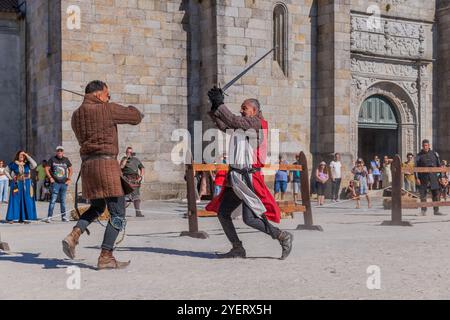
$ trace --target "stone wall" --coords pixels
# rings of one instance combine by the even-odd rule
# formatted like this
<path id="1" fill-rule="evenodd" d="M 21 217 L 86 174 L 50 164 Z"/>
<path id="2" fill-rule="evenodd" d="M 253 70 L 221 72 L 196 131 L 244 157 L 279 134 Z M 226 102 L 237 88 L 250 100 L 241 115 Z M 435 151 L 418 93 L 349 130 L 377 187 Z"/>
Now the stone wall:
<path id="1" fill-rule="evenodd" d="M 61 20 L 59 0 L 34 0 L 27 2 L 27 76 L 27 110 L 26 114 L 28 138 L 26 149 L 35 157 L 35 160 L 39 162 L 52 156 L 57 145 L 61 144 L 62 139 L 61 132 L 61 97 L 59 89 L 61 83 L 61 47 L 60 27 L 59 23 Z"/>
<path id="2" fill-rule="evenodd" d="M 442 1 L 438 10 L 439 50 L 439 110 L 432 102 L 438 96 L 433 82 L 436 33 L 434 23 L 435 1 L 378 0 L 370 2 L 361 0 L 288 0 L 284 1 L 256 0 L 193 1 L 185 0 L 74 0 L 50 1 L 51 11 L 46 5 L 47 0 L 28 1 L 29 48 L 28 111 L 29 145 L 38 158 L 51 155 L 56 144 L 63 143 L 67 154 L 74 162 L 77 175 L 79 164 L 78 146 L 70 125 L 71 114 L 81 103 L 81 97 L 64 92 L 61 101 L 57 86 L 81 92 L 89 81 L 99 79 L 108 82 L 113 101 L 126 105 L 134 105 L 147 115 L 139 126 L 119 126 L 121 151 L 132 145 L 147 169 L 142 190 L 145 199 L 155 199 L 181 197 L 185 194 L 184 167 L 171 163 L 171 152 L 175 142 L 170 140 L 174 129 L 186 128 L 194 135 L 194 121 L 203 120 L 203 130 L 213 126 L 206 113 L 210 108 L 206 93 L 214 83 L 223 85 L 273 46 L 273 10 L 276 4 L 283 3 L 288 11 L 288 73 L 284 74 L 277 62 L 269 56 L 229 89 L 225 101 L 237 113 L 243 100 L 250 97 L 258 98 L 271 128 L 279 129 L 280 151 L 291 160 L 300 149 L 307 154 L 312 169 L 321 160 L 329 161 L 333 152 L 341 152 L 346 166 L 350 167 L 357 153 L 357 117 L 362 100 L 371 94 L 382 93 L 392 100 L 398 109 L 402 123 L 401 150 L 417 150 L 420 138 L 437 138 L 438 148 L 445 152 L 450 139 L 445 112 L 446 90 L 448 44 L 447 37 L 448 1 Z M 374 41 L 360 40 L 369 33 L 359 29 L 356 19 L 369 17 L 368 8 L 374 5 L 378 8 L 383 29 Z M 80 7 L 81 29 L 69 29 L 67 21 L 74 18 L 67 10 L 72 4 Z M 61 24 L 53 27 L 48 41 L 48 22 Z M 412 33 L 397 39 L 394 34 L 402 32 Z"/>
<path id="3" fill-rule="evenodd" d="M 343 164 L 344 186 L 349 177 L 354 157 L 352 150 L 354 143 L 352 132 L 352 121 L 350 105 L 350 85 L 351 81 L 350 62 L 350 1 L 340 1 L 318 0 L 317 13 L 317 111 L 313 120 L 317 123 L 317 136 L 315 142 L 314 160 L 311 167 L 315 168 L 320 161 L 330 162 L 333 158 L 333 153 L 340 152 Z"/>
<path id="4" fill-rule="evenodd" d="M 2 115 L 0 118 L 0 135 L 1 139 L 0 158 L 7 164 L 11 161 L 19 148 L 25 148 L 26 140 L 26 122 L 24 121 L 25 105 L 25 29 L 24 20 L 18 18 L 17 14 L 13 13 L 4 13 L 0 12 L 0 57 L 3 57 L 0 61 L 0 112 Z"/>
<path id="5" fill-rule="evenodd" d="M 123 153 L 128 145 L 132 146 L 146 168 L 142 191 L 144 199 L 155 199 L 180 197 L 185 189 L 183 177 L 185 167 L 171 163 L 171 151 L 174 145 L 171 139 L 172 131 L 179 128 L 187 128 L 187 57 L 188 53 L 186 28 L 190 24 L 185 12 L 189 2 L 180 0 L 174 1 L 134 0 L 123 1 L 107 0 L 62 0 L 62 83 L 63 87 L 81 92 L 89 81 L 97 79 L 106 81 L 111 91 L 112 101 L 125 105 L 133 105 L 140 109 L 146 116 L 139 126 L 119 126 L 120 148 Z M 79 165 L 78 146 L 70 125 L 71 114 L 81 103 L 80 97 L 67 93 L 63 93 L 63 105 L 62 130 L 64 144 L 77 169 Z M 81 10 L 81 29 L 68 30 L 66 23 L 68 5 L 77 5 Z"/>
<path id="6" fill-rule="evenodd" d="M 303 150 L 310 158 L 311 111 L 313 96 L 311 90 L 311 83 L 315 44 L 311 41 L 314 37 L 312 26 L 315 21 L 312 14 L 314 10 L 313 1 L 282 1 L 287 8 L 288 40 L 288 72 L 286 76 L 271 55 L 267 57 L 236 83 L 227 91 L 226 104 L 237 113 L 243 100 L 253 97 L 258 99 L 261 103 L 264 116 L 269 121 L 269 129 L 279 129 L 280 153 L 286 154 L 290 161 L 294 159 L 294 154 Z M 229 81 L 251 63 L 256 60 L 273 47 L 273 10 L 278 1 L 226 0 L 217 2 L 217 81 L 223 85 Z M 210 107 L 206 102 L 204 112 Z"/>
<path id="7" fill-rule="evenodd" d="M 396 110 L 399 124 L 399 137 L 398 146 L 399 154 L 404 157 L 407 152 L 417 152 L 420 148 L 420 141 L 426 138 L 432 141 L 437 127 L 434 120 L 436 108 L 433 104 L 434 87 L 433 82 L 433 67 L 435 32 L 434 21 L 435 3 L 431 1 L 424 2 L 420 1 L 390 0 L 380 0 L 375 2 L 357 1 L 352 2 L 351 26 L 352 76 L 352 86 L 351 109 L 355 111 L 353 118 L 356 122 L 358 110 L 363 100 L 372 94 L 380 94 L 388 98 Z M 355 125 L 353 131 L 357 130 Z M 372 12 L 376 14 L 371 16 Z"/>
<path id="8" fill-rule="evenodd" d="M 170 153 L 174 144 L 170 139 L 173 129 L 187 128 L 193 133 L 194 120 L 204 120 L 204 129 L 211 125 L 206 113 L 209 108 L 206 92 L 214 84 L 227 82 L 246 66 L 272 47 L 272 18 L 275 1 L 180 1 L 146 1 L 80 0 L 75 1 L 62 1 L 62 83 L 64 88 L 81 91 L 88 81 L 95 79 L 105 79 L 110 86 L 113 100 L 125 104 L 134 104 L 147 115 L 143 124 L 135 127 L 123 126 L 119 129 L 121 149 L 131 144 L 147 168 L 143 192 L 145 198 L 164 198 L 181 196 L 184 191 L 183 167 L 174 165 L 170 161 Z M 272 127 L 280 130 L 281 153 L 286 153 L 291 160 L 300 149 L 310 155 L 311 108 L 312 104 L 311 83 L 313 53 L 311 12 L 314 1 L 287 1 L 289 20 L 289 75 L 285 76 L 278 65 L 270 57 L 266 59 L 229 90 L 226 102 L 234 111 L 238 111 L 241 102 L 247 97 L 256 97 L 261 101 L 264 114 Z M 62 125 L 63 139 L 68 155 L 78 164 L 77 143 L 70 127 L 70 115 L 81 102 L 79 97 L 63 92 L 63 114 Z M 68 30 L 66 23 L 68 5 L 79 5 L 81 12 L 81 30 Z"/>

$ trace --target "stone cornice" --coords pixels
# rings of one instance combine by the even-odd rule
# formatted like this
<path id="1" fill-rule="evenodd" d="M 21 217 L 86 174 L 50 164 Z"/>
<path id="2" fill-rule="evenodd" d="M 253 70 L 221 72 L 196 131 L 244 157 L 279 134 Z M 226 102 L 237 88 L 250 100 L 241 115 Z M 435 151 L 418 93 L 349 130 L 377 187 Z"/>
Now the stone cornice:
<path id="1" fill-rule="evenodd" d="M 417 19 L 405 17 L 401 17 L 388 15 L 384 14 L 380 14 L 380 18 L 386 19 L 399 20 L 397 21 L 411 22 L 420 23 L 431 24 L 431 25 L 435 23 L 435 21 L 422 19 Z M 353 14 L 365 15 L 369 17 L 373 14 L 371 14 L 367 13 L 367 12 L 355 10 L 351 10 L 350 13 Z"/>

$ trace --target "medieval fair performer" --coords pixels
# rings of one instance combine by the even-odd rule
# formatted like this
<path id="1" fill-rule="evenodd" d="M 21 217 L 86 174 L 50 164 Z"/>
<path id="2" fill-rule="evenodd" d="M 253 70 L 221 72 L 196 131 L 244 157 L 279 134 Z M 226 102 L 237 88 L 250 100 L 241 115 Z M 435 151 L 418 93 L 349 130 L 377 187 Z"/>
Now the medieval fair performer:
<path id="1" fill-rule="evenodd" d="M 121 159 L 120 165 L 122 172 L 123 176 L 133 188 L 133 191 L 128 197 L 133 203 L 136 213 L 136 217 L 144 217 L 141 210 L 140 206 L 141 202 L 140 195 L 140 189 L 141 183 L 145 173 L 145 168 L 141 162 L 136 156 L 131 147 L 127 147 L 126 152 L 126 156 Z"/>
<path id="2" fill-rule="evenodd" d="M 432 198 L 433 202 L 437 203 L 440 199 L 439 195 L 440 191 L 439 178 L 440 174 L 431 172 L 423 172 L 421 173 L 415 172 L 416 184 L 419 188 L 420 198 L 421 202 L 427 202 L 427 193 L 429 188 L 431 190 Z M 415 167 L 419 168 L 422 167 L 440 167 L 441 163 L 440 158 L 438 153 L 431 149 L 429 140 L 425 138 L 422 142 L 422 149 L 417 155 L 415 159 Z M 434 215 L 446 215 L 439 211 L 439 206 L 433 207 Z M 421 214 L 426 216 L 427 207 L 421 207 Z"/>
<path id="3" fill-rule="evenodd" d="M 118 269 L 127 267 L 131 262 L 119 262 L 113 255 L 113 248 L 118 235 L 125 225 L 125 200 L 120 167 L 117 157 L 119 152 L 117 125 L 122 124 L 138 125 L 144 116 L 138 109 L 132 106 L 126 107 L 110 102 L 109 90 L 107 85 L 101 81 L 96 80 L 89 83 L 86 88 L 84 100 L 81 106 L 73 113 L 71 122 L 72 128 L 80 145 L 82 190 L 83 198 L 90 200 L 90 207 L 80 218 L 78 222 L 69 235 L 62 241 L 64 253 L 73 260 L 75 256 L 75 248 L 78 243 L 80 236 L 97 217 L 103 213 L 106 207 L 109 209 L 110 218 L 105 230 L 101 251 L 98 261 L 98 269 Z"/>
<path id="4" fill-rule="evenodd" d="M 34 196 L 34 191 L 31 179 L 31 170 L 37 168 L 37 163 L 23 150 L 17 152 L 14 161 L 9 164 L 4 171 L 10 182 L 10 194 L 6 219 L 10 223 L 29 223 L 29 220 L 37 220 L 36 206 Z"/>
<path id="5" fill-rule="evenodd" d="M 228 239 L 232 245 L 232 249 L 227 253 L 218 255 L 219 258 L 246 258 L 246 252 L 238 236 L 231 217 L 232 212 L 241 204 L 243 220 L 245 224 L 267 234 L 280 242 L 282 249 L 281 259 L 285 259 L 291 252 L 293 237 L 289 232 L 283 231 L 272 225 L 268 220 L 278 223 L 280 222 L 280 211 L 271 193 L 265 184 L 261 169 L 264 165 L 266 154 L 268 122 L 263 118 L 259 102 L 255 99 L 246 99 L 241 106 L 241 116 L 234 115 L 224 104 L 224 96 L 221 89 L 214 87 L 207 93 L 212 104 L 210 116 L 220 130 L 234 129 L 230 142 L 229 158 L 231 158 L 228 175 L 220 194 L 207 205 L 206 210 L 217 212 L 219 220 Z M 248 135 L 250 131 L 257 132 L 256 144 L 249 143 Z"/>

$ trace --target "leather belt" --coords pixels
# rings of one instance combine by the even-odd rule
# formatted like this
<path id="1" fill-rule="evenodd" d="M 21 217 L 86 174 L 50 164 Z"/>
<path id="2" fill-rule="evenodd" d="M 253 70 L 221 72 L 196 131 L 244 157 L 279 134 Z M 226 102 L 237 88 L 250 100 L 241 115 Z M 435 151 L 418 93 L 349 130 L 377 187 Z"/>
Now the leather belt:
<path id="1" fill-rule="evenodd" d="M 251 167 L 245 168 L 235 168 L 230 166 L 229 170 L 232 171 L 234 171 L 238 173 L 243 175 L 252 174 L 256 172 L 261 171 L 261 168 L 255 168 Z"/>
<path id="2" fill-rule="evenodd" d="M 28 174 L 24 174 L 20 175 L 17 175 L 16 178 L 18 180 L 23 181 L 30 178 L 30 175 Z"/>
<path id="3" fill-rule="evenodd" d="M 88 155 L 84 156 L 81 156 L 82 162 L 85 162 L 91 160 L 95 160 L 100 159 L 109 160 L 113 159 L 116 160 L 116 157 L 111 155 Z"/>

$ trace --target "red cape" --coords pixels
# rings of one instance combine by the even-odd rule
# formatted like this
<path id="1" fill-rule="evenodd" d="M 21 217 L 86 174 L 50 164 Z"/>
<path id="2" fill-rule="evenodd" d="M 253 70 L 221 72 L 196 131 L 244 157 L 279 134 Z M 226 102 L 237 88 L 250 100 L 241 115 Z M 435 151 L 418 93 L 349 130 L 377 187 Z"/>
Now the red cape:
<path id="1" fill-rule="evenodd" d="M 273 196 L 265 184 L 264 180 L 264 176 L 260 170 L 252 175 L 252 180 L 253 186 L 255 193 L 262 202 L 266 210 L 265 215 L 267 219 L 272 221 L 276 223 L 280 223 L 280 210 Z M 260 168 L 264 166 L 266 151 L 268 122 L 262 119 L 261 120 L 261 126 L 263 130 L 264 136 L 263 142 L 259 145 L 256 151 L 257 158 L 257 163 L 252 166 L 255 168 Z M 218 196 L 214 197 L 210 203 L 206 206 L 206 210 L 211 211 L 218 213 L 219 208 L 222 201 L 225 188 L 222 189 Z M 224 187 L 227 184 L 227 179 L 225 179 Z"/>

